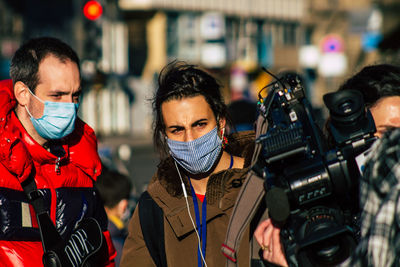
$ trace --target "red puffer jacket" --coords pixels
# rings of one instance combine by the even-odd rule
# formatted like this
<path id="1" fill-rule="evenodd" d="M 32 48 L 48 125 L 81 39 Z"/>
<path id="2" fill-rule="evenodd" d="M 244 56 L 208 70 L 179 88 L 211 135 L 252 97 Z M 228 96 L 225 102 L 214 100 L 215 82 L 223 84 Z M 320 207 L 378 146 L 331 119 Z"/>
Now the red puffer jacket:
<path id="1" fill-rule="evenodd" d="M 43 266 L 42 261 L 43 250 L 35 214 L 32 207 L 28 202 L 20 183 L 31 172 L 32 162 L 36 172 L 35 181 L 38 188 L 44 196 L 45 202 L 49 209 L 50 218 L 63 238 L 69 237 L 77 222 L 86 217 L 93 217 L 98 221 L 103 231 L 108 247 L 108 262 L 105 266 L 114 266 L 113 260 L 116 254 L 107 227 L 107 217 L 98 194 L 94 188 L 94 183 L 101 170 L 101 165 L 97 150 L 97 141 L 93 130 L 81 120 L 77 119 L 74 132 L 62 140 L 60 145 L 54 148 L 63 152 L 63 156 L 58 157 L 48 151 L 31 138 L 18 119 L 13 111 L 16 104 L 12 89 L 12 84 L 10 80 L 0 81 L 0 239 L 0 266 Z"/>

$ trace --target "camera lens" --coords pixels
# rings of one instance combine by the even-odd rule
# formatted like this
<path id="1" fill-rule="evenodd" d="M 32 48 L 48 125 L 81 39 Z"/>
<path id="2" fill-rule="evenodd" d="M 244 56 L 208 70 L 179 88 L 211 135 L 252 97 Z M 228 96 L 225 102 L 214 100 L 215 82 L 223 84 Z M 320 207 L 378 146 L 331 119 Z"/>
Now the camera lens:
<path id="1" fill-rule="evenodd" d="M 338 210 L 331 209 L 324 207 L 319 207 L 311 210 L 307 221 L 305 225 L 302 241 L 303 245 L 299 252 L 299 258 L 301 262 L 301 266 L 334 266 L 343 262 L 348 258 L 349 258 L 356 245 L 355 239 L 352 231 L 342 224 L 342 219 Z"/>
<path id="2" fill-rule="evenodd" d="M 350 257 L 352 251 L 355 247 L 355 242 L 352 237 L 346 234 L 342 234 L 344 235 L 335 236 L 313 245 L 308 248 L 306 253 L 312 264 L 312 266 L 334 266 L 339 264 L 343 262 Z"/>

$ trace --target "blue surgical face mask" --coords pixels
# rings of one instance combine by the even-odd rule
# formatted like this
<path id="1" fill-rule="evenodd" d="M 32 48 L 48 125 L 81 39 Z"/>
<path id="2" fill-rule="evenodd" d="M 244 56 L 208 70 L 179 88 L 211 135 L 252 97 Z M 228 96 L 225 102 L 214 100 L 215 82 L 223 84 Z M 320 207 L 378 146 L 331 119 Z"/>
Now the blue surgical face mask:
<path id="1" fill-rule="evenodd" d="M 217 132 L 217 126 L 208 133 L 194 140 L 187 142 L 175 141 L 167 138 L 167 143 L 169 147 L 171 156 L 173 157 L 178 164 L 190 173 L 194 174 L 205 173 L 209 171 L 212 167 L 217 159 L 221 151 L 222 147 L 222 141 Z"/>
<path id="2" fill-rule="evenodd" d="M 79 104 L 75 103 L 63 102 L 57 102 L 43 101 L 31 92 L 28 87 L 29 92 L 38 100 L 44 104 L 44 109 L 42 118 L 35 119 L 29 111 L 25 105 L 27 111 L 30 116 L 31 121 L 38 134 L 42 137 L 48 140 L 56 139 L 60 139 L 70 134 L 74 130 L 77 111 Z"/>

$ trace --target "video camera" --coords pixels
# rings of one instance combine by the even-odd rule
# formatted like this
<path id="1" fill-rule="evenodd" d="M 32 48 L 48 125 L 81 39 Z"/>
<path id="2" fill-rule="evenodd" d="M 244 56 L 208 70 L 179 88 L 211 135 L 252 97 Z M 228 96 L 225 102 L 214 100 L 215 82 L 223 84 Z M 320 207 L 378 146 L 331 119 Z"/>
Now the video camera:
<path id="1" fill-rule="evenodd" d="M 370 112 L 365 109 L 362 95 L 357 91 L 349 90 L 326 94 L 323 98 L 324 102 L 330 113 L 328 128 L 333 140 L 333 146 L 329 144 L 314 120 L 312 108 L 305 96 L 305 92 L 300 77 L 296 74 L 290 73 L 276 79 L 266 98 L 259 103 L 260 111 L 268 123 L 266 133 L 259 136 L 256 141 L 262 145 L 257 167 L 253 167 L 265 179 L 266 201 L 270 216 L 273 222 L 281 226 L 281 239 L 283 243 L 287 260 L 290 266 L 334 266 L 344 261 L 350 256 L 358 241 L 359 229 L 358 182 L 361 174 L 355 158 L 368 149 L 375 140 L 375 125 Z"/>

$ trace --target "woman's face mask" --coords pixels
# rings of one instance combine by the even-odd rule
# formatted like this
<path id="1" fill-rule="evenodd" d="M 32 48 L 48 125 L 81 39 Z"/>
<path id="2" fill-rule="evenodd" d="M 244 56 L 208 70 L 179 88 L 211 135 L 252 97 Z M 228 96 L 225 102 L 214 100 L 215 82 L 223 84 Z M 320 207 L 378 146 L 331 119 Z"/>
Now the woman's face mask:
<path id="1" fill-rule="evenodd" d="M 31 92 L 32 91 L 28 88 L 29 92 L 39 101 L 44 104 L 43 116 L 37 119 L 33 117 L 26 106 L 25 107 L 30 117 L 32 123 L 35 129 L 39 135 L 45 139 L 49 140 L 56 139 L 60 139 L 70 134 L 74 130 L 76 117 L 77 117 L 77 112 L 79 105 L 78 103 L 60 102 L 43 101 Z"/>
<path id="2" fill-rule="evenodd" d="M 190 173 L 194 174 L 205 173 L 209 171 L 212 167 L 219 156 L 222 149 L 222 139 L 218 136 L 217 125 L 211 131 L 204 135 L 194 140 L 186 142 L 179 141 L 175 141 L 167 138 L 167 143 L 169 147 L 171 155 L 180 166 Z"/>

